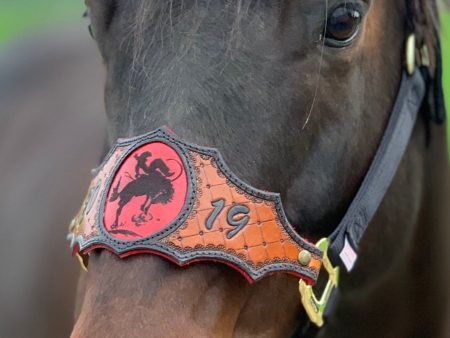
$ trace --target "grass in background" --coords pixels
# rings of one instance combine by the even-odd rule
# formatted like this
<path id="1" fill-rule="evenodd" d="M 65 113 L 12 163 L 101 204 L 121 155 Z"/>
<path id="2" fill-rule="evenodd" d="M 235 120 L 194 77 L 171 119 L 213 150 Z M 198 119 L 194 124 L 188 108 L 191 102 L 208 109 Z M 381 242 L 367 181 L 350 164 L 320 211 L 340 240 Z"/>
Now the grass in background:
<path id="1" fill-rule="evenodd" d="M 441 15 L 442 29 L 441 33 L 442 41 L 442 49 L 444 64 L 444 75 L 443 79 L 447 110 L 448 111 L 447 118 L 448 131 L 450 132 L 450 12 L 441 11 Z M 448 137 L 449 145 L 450 150 L 450 137 Z"/>
<path id="2" fill-rule="evenodd" d="M 37 29 L 41 29 L 52 25 L 66 23 L 72 21 L 79 20 L 83 12 L 84 4 L 83 0 L 0 0 L 0 44 L 9 41 L 18 36 L 24 35 Z"/>

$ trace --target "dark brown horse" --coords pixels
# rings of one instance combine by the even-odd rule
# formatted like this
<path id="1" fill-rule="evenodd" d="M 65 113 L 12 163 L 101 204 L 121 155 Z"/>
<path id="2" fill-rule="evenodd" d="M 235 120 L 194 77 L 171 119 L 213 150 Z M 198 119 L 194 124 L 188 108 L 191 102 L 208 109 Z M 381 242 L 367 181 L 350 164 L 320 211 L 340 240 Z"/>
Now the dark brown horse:
<path id="1" fill-rule="evenodd" d="M 407 16 L 404 0 L 291 0 L 189 0 L 115 1 L 87 0 L 93 33 L 105 62 L 107 73 L 105 97 L 110 140 L 144 133 L 169 124 L 183 140 L 218 148 L 233 171 L 253 186 L 264 190 L 280 192 L 289 219 L 301 233 L 315 239 L 328 236 L 339 223 L 368 169 L 387 123 L 399 86 L 403 63 Z M 396 176 L 363 241 L 359 259 L 353 273 L 342 275 L 341 300 L 318 337 L 442 337 L 448 308 L 449 258 L 449 214 L 450 172 L 448 164 L 445 128 L 431 123 L 423 111 Z M 81 285 L 83 300 L 72 337 L 288 337 L 293 335 L 304 313 L 300 305 L 296 279 L 277 274 L 251 286 L 237 273 L 223 265 L 202 263 L 181 269 L 163 259 L 149 254 L 121 260 L 107 251 L 100 250 L 90 255 L 89 271 Z M 418 41 L 429 45 L 431 66 L 435 65 L 435 44 L 436 4 L 430 0 L 412 0 L 408 3 L 415 9 Z"/>

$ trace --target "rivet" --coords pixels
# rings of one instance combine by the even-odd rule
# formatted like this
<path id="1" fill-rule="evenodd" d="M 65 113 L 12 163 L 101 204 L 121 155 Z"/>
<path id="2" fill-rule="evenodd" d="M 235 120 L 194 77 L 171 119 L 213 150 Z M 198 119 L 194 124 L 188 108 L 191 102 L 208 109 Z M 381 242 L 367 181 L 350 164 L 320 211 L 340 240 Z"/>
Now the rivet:
<path id="1" fill-rule="evenodd" d="M 299 254 L 298 256 L 298 260 L 300 264 L 304 266 L 308 266 L 310 264 L 312 257 L 310 252 L 306 250 L 302 250 Z"/>

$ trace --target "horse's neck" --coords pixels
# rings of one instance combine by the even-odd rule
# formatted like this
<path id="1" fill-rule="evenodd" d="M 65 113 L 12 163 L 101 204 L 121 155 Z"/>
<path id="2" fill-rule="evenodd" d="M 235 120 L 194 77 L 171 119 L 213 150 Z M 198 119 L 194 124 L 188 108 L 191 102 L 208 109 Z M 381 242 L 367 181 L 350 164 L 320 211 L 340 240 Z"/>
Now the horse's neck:
<path id="1" fill-rule="evenodd" d="M 446 132 L 444 127 L 434 125 L 426 126 L 422 119 L 418 123 L 398 173 L 365 237 L 359 264 L 350 276 L 344 276 L 342 283 L 345 287 L 340 304 L 328 327 L 319 336 L 321 337 L 445 337 L 441 324 L 445 322 L 446 311 L 445 307 L 449 297 L 447 287 L 450 279 L 449 264 L 450 251 L 447 242 L 450 238 L 450 222 L 448 208 L 450 185 L 450 173 L 446 142 Z"/>

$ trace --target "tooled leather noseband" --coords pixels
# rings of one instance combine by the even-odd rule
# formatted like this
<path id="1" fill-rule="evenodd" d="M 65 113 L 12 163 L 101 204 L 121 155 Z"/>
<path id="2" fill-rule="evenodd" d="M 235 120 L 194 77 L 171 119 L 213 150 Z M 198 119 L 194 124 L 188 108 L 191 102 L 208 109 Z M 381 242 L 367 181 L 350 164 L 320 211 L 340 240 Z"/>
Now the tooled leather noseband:
<path id="1" fill-rule="evenodd" d="M 379 206 L 397 170 L 410 138 L 418 114 L 428 89 L 428 102 L 437 122 L 442 123 L 445 114 L 442 97 L 440 50 L 434 83 L 431 79 L 426 65 L 413 59 L 416 51 L 413 29 L 407 43 L 407 66 L 403 72 L 400 89 L 386 129 L 376 154 L 359 190 L 339 225 L 329 237 L 314 245 L 297 233 L 286 218 L 279 194 L 261 191 L 246 184 L 231 172 L 217 150 L 187 143 L 165 128 L 134 138 L 119 140 L 96 171 L 81 209 L 71 224 L 68 237 L 74 253 L 86 268 L 89 251 L 100 248 L 109 250 L 122 257 L 146 253 L 160 255 L 182 266 L 198 261 L 220 261 L 240 271 L 251 283 L 272 273 L 282 271 L 300 278 L 300 290 L 302 301 L 311 322 L 300 329 L 302 335 L 313 336 L 337 301 L 339 268 L 351 271 L 357 258 L 359 243 Z M 312 291 L 322 265 L 329 274 L 328 283 L 321 298 L 317 299 Z"/>

